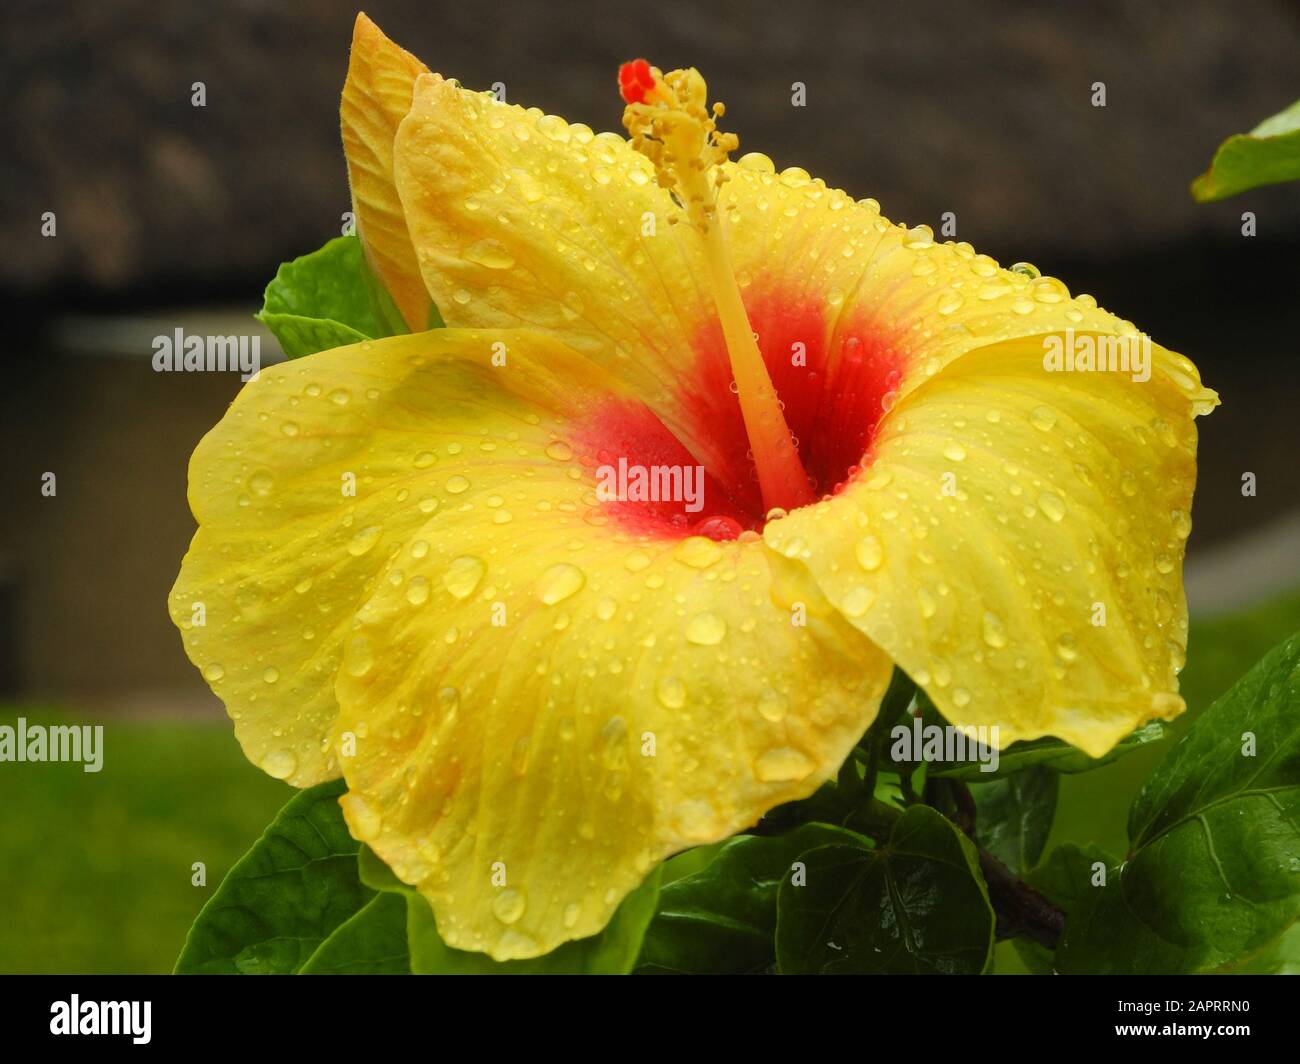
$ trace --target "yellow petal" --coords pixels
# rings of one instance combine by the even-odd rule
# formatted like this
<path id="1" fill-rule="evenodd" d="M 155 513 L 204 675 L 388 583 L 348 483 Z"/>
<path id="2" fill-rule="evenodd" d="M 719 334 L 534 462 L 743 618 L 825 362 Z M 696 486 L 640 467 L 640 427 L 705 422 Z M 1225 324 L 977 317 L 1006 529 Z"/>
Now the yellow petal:
<path id="1" fill-rule="evenodd" d="M 351 367 L 345 382 L 318 356 L 263 371 L 242 390 L 220 423 L 201 441 L 189 463 L 189 500 L 199 526 L 170 597 L 170 613 L 182 632 L 187 654 L 225 703 L 249 760 L 300 787 L 340 775 L 336 757 L 321 745 L 337 713 L 333 687 L 343 640 L 377 573 L 411 529 L 423 524 L 433 503 L 433 459 L 426 425 L 389 426 L 390 438 L 403 444 L 379 461 L 368 452 L 372 435 L 391 414 L 375 401 L 386 379 L 366 365 L 370 342 L 339 350 Z M 411 474 L 430 479 L 419 491 Z"/>
<path id="2" fill-rule="evenodd" d="M 394 184 L 393 144 L 399 124 L 410 108 L 415 79 L 428 70 L 424 64 L 389 40 L 365 14 L 357 15 L 351 54 L 341 102 L 342 134 L 358 231 L 371 265 L 411 329 L 418 332 L 427 326 L 431 302 L 421 279 L 412 242 Z"/>
<path id="3" fill-rule="evenodd" d="M 615 133 L 594 134 L 588 127 L 497 101 L 492 94 L 464 91 L 436 74 L 419 78 L 411 111 L 399 130 L 396 149 L 397 182 L 426 285 L 448 324 L 475 328 L 530 327 L 556 336 L 627 384 L 712 473 L 729 481 L 741 479 L 744 449 L 722 445 L 712 427 L 739 416 L 711 292 L 705 286 L 699 235 L 668 220 L 681 213 L 655 181 L 652 165 Z"/>
<path id="4" fill-rule="evenodd" d="M 808 794 L 833 774 L 875 713 L 892 665 L 797 573 L 775 587 L 770 550 L 756 537 L 724 542 L 683 534 L 681 509 L 599 499 L 600 464 L 614 458 L 690 461 L 647 410 L 608 375 L 557 342 L 527 332 L 441 330 L 325 352 L 266 371 L 245 390 L 195 456 L 192 495 L 201 526 L 173 600 L 179 624 L 196 597 L 208 602 L 207 626 L 185 632 L 195 662 L 222 661 L 227 673 L 218 683 L 252 758 L 263 763 L 273 744 L 296 744 L 299 784 L 316 777 L 300 766 L 316 750 L 319 770 L 342 771 L 350 788 L 343 805 L 351 830 L 430 899 L 447 943 L 503 959 L 536 955 L 601 929 L 619 902 L 660 859 L 682 848 L 741 831 L 773 806 Z M 357 498 L 339 495 L 345 471 L 356 472 Z M 281 670 L 278 683 L 257 685 L 269 664 Z M 319 629 L 309 651 L 299 635 L 308 622 Z M 718 501 L 706 481 L 704 517 Z M 336 673 L 337 710 L 324 684 Z M 321 732 L 337 712 L 323 755 Z M 354 551 L 355 536 L 365 530 L 367 550 Z M 238 612 L 252 590 L 257 610 Z"/>
<path id="5" fill-rule="evenodd" d="M 960 726 L 998 726 L 999 745 L 1052 733 L 1098 757 L 1138 724 L 1182 711 L 1176 680 L 1186 645 L 1186 613 L 1180 575 L 1195 475 L 1195 415 L 1214 402 L 1188 360 L 1153 345 L 1151 379 L 1142 384 L 1119 372 L 1046 372 L 1043 337 L 1029 337 L 974 349 L 910 393 L 885 416 L 866 468 L 841 494 L 767 525 L 764 538 L 778 552 L 807 570 L 841 611 L 923 686 L 947 718 Z"/>

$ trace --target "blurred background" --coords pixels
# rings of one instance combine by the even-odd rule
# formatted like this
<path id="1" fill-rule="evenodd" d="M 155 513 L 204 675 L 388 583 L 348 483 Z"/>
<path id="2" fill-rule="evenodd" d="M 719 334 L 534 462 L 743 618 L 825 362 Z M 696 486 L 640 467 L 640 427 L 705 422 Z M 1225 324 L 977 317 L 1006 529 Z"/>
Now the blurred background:
<path id="1" fill-rule="evenodd" d="M 356 2 L 8 0 L 0 14 L 0 306 L 8 340 L 0 430 L 0 718 L 106 724 L 104 771 L 86 775 L 79 765 L 0 764 L 0 971 L 169 971 L 194 914 L 289 793 L 244 762 L 215 699 L 186 660 L 164 604 L 194 526 L 185 499 L 187 457 L 239 389 L 237 374 L 153 372 L 153 337 L 173 333 L 246 333 L 276 266 L 337 236 L 350 203 L 336 117 Z M 700 2 L 372 0 L 365 8 L 388 34 L 435 69 L 479 89 L 503 81 L 508 99 L 604 129 L 618 129 L 617 63 L 643 54 L 662 67 L 698 65 L 744 144 L 880 204 L 891 220 L 934 225 L 953 211 L 959 237 L 1003 262 L 1030 261 L 1195 360 L 1224 405 L 1201 423 L 1200 472 L 1186 574 L 1194 627 L 1183 689 L 1194 713 L 1300 622 L 1300 368 L 1300 185 L 1261 189 L 1215 205 L 1195 205 L 1186 189 L 1222 141 L 1300 98 L 1300 4 L 1286 0 L 1074 3 Z M 1124 810 L 1158 750 L 1068 783 L 1054 836 L 1124 849 Z M 191 885 L 193 862 L 206 863 L 207 886 Z M 806 107 L 792 107 L 792 83 L 806 85 Z M 57 474 L 57 496 L 41 495 L 44 473 Z M 1255 215 L 1256 236 L 1242 236 L 1244 211 Z M 1093 107 L 1094 82 L 1105 83 L 1106 106 Z M 1243 474 L 1255 474 L 1257 494 L 1242 496 Z M 264 359 L 278 349 L 263 332 Z"/>

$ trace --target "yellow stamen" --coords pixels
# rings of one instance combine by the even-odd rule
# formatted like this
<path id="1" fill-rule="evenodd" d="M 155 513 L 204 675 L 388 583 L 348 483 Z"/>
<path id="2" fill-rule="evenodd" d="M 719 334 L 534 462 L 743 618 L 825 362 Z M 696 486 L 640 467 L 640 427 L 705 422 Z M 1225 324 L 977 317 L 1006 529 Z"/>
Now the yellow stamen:
<path id="1" fill-rule="evenodd" d="M 702 237 L 708 273 L 766 509 L 791 509 L 812 502 L 813 495 L 774 387 L 760 353 L 737 284 L 723 224 L 717 210 L 717 189 L 727 178 L 721 165 L 740 142 L 735 134 L 718 132 L 715 120 L 726 112 L 722 103 L 715 103 L 709 114 L 705 81 L 694 68 L 664 74 L 651 66 L 652 88 L 637 91 L 638 102 L 629 102 L 622 117 L 633 147 L 654 162 L 658 183 L 669 191 L 684 212 L 687 222 Z"/>

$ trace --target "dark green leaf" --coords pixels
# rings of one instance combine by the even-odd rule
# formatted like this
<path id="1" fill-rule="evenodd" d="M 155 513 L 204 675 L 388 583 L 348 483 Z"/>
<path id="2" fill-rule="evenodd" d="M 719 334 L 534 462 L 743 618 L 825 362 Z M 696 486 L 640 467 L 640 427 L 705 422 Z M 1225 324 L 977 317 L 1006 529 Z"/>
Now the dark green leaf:
<path id="1" fill-rule="evenodd" d="M 1231 136 L 1218 148 L 1208 170 L 1193 181 L 1191 188 L 1194 198 L 1201 202 L 1221 200 L 1255 187 L 1300 179 L 1300 100 L 1287 109 L 1267 119 L 1249 133 Z"/>
<path id="2" fill-rule="evenodd" d="M 1020 873 L 1035 864 L 1041 855 L 1051 828 L 1059 787 L 1059 775 L 1043 766 L 1034 766 L 1022 772 L 985 783 L 972 783 L 969 788 L 977 806 L 976 833 L 981 845 L 1014 871 Z"/>
<path id="3" fill-rule="evenodd" d="M 407 902 L 401 895 L 393 893 L 379 893 L 360 910 L 336 929 L 321 945 L 302 967 L 299 974 L 410 974 L 407 940 Z"/>
<path id="4" fill-rule="evenodd" d="M 1103 885 L 1100 879 L 1116 861 L 1098 846 L 1091 844 L 1085 847 L 1068 844 L 1054 848 L 1045 860 L 1023 876 L 1023 880 L 1064 912 L 1067 916 L 1078 907 L 1089 891 L 1098 889 Z M 1026 967 L 1032 972 L 1046 974 L 1052 971 L 1053 953 L 1038 943 L 1025 938 L 1015 938 L 1014 945 Z"/>
<path id="5" fill-rule="evenodd" d="M 1224 974 L 1275 974 L 1300 975 L 1300 923 L 1294 923 L 1276 939 L 1259 951 L 1230 966 L 1217 970 Z"/>
<path id="6" fill-rule="evenodd" d="M 778 885 L 791 874 L 792 863 L 806 850 L 833 842 L 870 845 L 869 841 L 854 833 L 825 824 L 806 824 L 787 834 L 774 836 L 737 836 L 718 846 L 714 857 L 703 869 L 663 886 L 657 911 L 645 938 L 637 971 L 648 974 L 720 974 L 765 971 L 773 965 Z"/>
<path id="7" fill-rule="evenodd" d="M 1129 735 L 1101 758 L 1091 758 L 1076 748 L 1058 739 L 1050 737 L 1012 744 L 1000 752 L 996 770 L 988 772 L 982 771 L 985 766 L 978 760 L 950 763 L 934 763 L 930 765 L 930 775 L 977 783 L 1002 778 L 1036 766 L 1049 768 L 1055 772 L 1069 774 L 1085 772 L 1109 764 L 1128 753 L 1164 739 L 1169 729 L 1159 721 L 1152 721 Z"/>
<path id="8" fill-rule="evenodd" d="M 786 877 L 779 888 L 776 943 L 779 971 L 791 974 L 938 973 L 981 973 L 991 964 L 995 921 L 973 847 L 949 821 L 927 806 L 912 806 L 897 820 L 888 845 L 878 849 L 842 844 L 824 845 L 799 857 L 806 867 L 806 885 L 797 886 Z"/>
<path id="9" fill-rule="evenodd" d="M 345 789 L 342 781 L 332 781 L 299 793 L 287 803 L 250 851 L 233 868 L 199 914 L 191 928 L 176 967 L 177 974 L 286 974 L 296 972 L 326 938 L 369 901 L 373 893 L 357 878 L 358 843 L 348 834 L 337 800 Z"/>
<path id="10" fill-rule="evenodd" d="M 626 974 L 632 970 L 658 899 L 661 866 L 623 900 L 611 920 L 599 935 L 566 943 L 547 955 L 527 960 L 497 962 L 485 954 L 454 949 L 445 945 L 438 932 L 431 907 L 415 889 L 402 883 L 368 847 L 363 847 L 358 863 L 363 882 L 377 890 L 398 893 L 406 902 L 410 970 L 416 974 Z"/>
<path id="11" fill-rule="evenodd" d="M 294 358 L 324 350 L 408 331 L 392 303 L 367 266 L 359 239 L 349 236 L 334 239 L 315 252 L 282 265 L 265 292 L 263 310 L 256 316 L 275 334 L 288 358 Z M 431 311 L 431 322 L 436 315 L 436 310 Z"/>
<path id="12" fill-rule="evenodd" d="M 1130 851 L 1126 862 L 1110 870 L 1106 886 L 1085 898 L 1067 922 L 1056 965 L 1063 971 L 1148 973 L 1206 971 L 1236 964 L 1266 949 L 1300 917 L 1300 633 L 1273 650 L 1198 719 L 1151 776 L 1134 803 L 1129 818 Z"/>

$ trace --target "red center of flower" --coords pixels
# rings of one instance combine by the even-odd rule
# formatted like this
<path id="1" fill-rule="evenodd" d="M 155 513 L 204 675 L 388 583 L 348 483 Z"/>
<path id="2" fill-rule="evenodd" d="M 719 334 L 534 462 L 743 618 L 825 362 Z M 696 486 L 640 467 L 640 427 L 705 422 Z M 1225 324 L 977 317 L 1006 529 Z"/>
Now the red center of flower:
<path id="1" fill-rule="evenodd" d="M 637 59 L 624 63 L 620 66 L 618 74 L 620 93 L 625 102 L 631 104 L 644 103 L 647 94 L 654 85 L 654 81 L 648 61 L 644 59 Z"/>
<path id="2" fill-rule="evenodd" d="M 705 442 L 715 457 L 706 473 L 687 448 L 650 409 L 638 402 L 615 402 L 592 416 L 575 442 L 580 460 L 596 475 L 598 506 L 617 523 L 636 532 L 668 536 L 704 535 L 717 540 L 733 539 L 745 530 L 762 530 L 766 515 L 738 399 L 731 389 L 731 367 L 720 329 L 710 323 L 696 338 L 693 371 L 682 376 L 674 403 L 692 439 Z M 866 465 L 888 394 L 898 389 L 902 359 L 896 344 L 877 324 L 834 313 L 819 294 L 745 296 L 746 310 L 759 339 L 759 346 L 817 499 L 838 493 Z"/>

